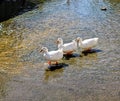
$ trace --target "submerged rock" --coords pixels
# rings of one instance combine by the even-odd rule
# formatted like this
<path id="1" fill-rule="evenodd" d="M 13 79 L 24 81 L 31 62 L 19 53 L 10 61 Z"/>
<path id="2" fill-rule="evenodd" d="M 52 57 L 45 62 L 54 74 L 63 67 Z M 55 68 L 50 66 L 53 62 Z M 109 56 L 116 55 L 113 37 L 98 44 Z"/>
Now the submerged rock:
<path id="1" fill-rule="evenodd" d="M 105 7 L 103 7 L 100 9 L 106 11 L 108 9 Z"/>

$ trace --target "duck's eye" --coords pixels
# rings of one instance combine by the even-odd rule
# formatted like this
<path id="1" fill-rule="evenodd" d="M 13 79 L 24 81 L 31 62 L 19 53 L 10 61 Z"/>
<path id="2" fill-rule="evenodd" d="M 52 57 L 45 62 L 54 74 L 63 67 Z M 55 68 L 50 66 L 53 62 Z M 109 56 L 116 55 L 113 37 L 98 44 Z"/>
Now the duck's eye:
<path id="1" fill-rule="evenodd" d="M 59 44 L 60 42 L 61 41 L 57 40 L 56 43 Z"/>
<path id="2" fill-rule="evenodd" d="M 43 52 L 42 48 L 40 51 L 41 52 Z"/>

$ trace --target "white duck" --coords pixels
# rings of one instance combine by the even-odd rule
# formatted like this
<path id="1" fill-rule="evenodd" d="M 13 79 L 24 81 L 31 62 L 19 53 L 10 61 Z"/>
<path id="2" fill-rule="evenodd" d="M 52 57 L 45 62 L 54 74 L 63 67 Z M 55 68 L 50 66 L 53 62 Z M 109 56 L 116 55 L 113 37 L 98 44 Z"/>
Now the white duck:
<path id="1" fill-rule="evenodd" d="M 96 46 L 98 42 L 98 38 L 94 38 L 86 39 L 82 41 L 82 38 L 78 37 L 77 38 L 77 42 L 79 43 L 79 47 L 82 48 L 82 51 L 91 51 L 92 48 Z"/>
<path id="2" fill-rule="evenodd" d="M 58 38 L 57 40 L 58 48 L 61 48 L 59 47 L 63 48 L 63 53 L 68 55 L 73 53 L 75 51 L 77 51 L 75 50 L 79 47 L 77 47 L 78 45 L 77 44 L 77 40 L 73 40 L 72 42 L 63 44 L 63 39 L 62 38 Z"/>
<path id="3" fill-rule="evenodd" d="M 47 61 L 48 59 L 48 63 L 50 66 L 52 62 L 55 62 L 57 64 L 59 63 L 57 61 L 63 58 L 63 49 L 61 48 L 57 49 L 59 50 L 52 51 L 48 51 L 48 48 L 46 47 L 42 47 L 40 51 L 41 52 L 43 52 L 43 56 L 44 56 Z"/>

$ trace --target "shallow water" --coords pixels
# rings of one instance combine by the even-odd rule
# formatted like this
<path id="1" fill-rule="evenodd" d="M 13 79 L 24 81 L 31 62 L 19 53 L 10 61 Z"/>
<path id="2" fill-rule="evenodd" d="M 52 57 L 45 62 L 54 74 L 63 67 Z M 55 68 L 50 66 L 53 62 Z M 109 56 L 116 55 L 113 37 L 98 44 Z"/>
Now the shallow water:
<path id="1" fill-rule="evenodd" d="M 49 2 L 47 2 L 42 5 L 38 5 L 38 8 L 15 17 L 11 19 L 4 22 L 0 23 L 0 86 L 0 101 L 19 101 L 37 101 L 99 101 L 119 101 L 120 97 L 120 46 L 120 0 L 70 0 L 70 2 L 66 3 L 66 0 L 52 0 Z M 73 56 L 64 58 L 59 63 L 63 63 L 62 67 L 51 71 L 45 71 L 46 65 L 43 64 L 46 62 L 39 50 L 41 46 L 46 46 L 50 50 L 58 49 L 54 42 L 59 37 L 63 38 L 64 42 L 68 42 L 77 37 L 78 36 L 82 37 L 83 39 L 95 37 L 99 37 L 99 42 L 95 48 L 95 53 L 82 54 L 79 49 Z M 100 9 L 105 6 L 107 9 L 105 12 Z"/>

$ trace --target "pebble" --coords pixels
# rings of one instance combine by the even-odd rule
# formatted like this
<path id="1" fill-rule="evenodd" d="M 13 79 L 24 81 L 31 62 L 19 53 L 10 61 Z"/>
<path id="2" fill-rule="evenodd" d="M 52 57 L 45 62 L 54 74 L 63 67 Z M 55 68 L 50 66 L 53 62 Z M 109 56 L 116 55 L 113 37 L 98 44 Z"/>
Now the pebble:
<path id="1" fill-rule="evenodd" d="M 105 7 L 103 7 L 100 9 L 106 11 L 108 9 Z"/>

